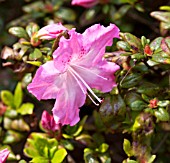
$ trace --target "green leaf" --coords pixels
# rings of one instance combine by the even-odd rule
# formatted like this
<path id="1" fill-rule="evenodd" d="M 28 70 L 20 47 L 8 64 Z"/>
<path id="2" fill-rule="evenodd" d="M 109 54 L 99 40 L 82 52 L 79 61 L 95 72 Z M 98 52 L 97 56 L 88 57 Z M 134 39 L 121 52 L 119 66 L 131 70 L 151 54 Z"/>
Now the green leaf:
<path id="1" fill-rule="evenodd" d="M 163 10 L 170 11 L 170 6 L 160 6 L 160 8 L 158 9 Z"/>
<path id="2" fill-rule="evenodd" d="M 27 163 L 25 160 L 21 160 L 17 163 Z"/>
<path id="3" fill-rule="evenodd" d="M 141 74 L 133 73 L 135 74 L 130 74 L 124 78 L 122 80 L 120 84 L 121 87 L 124 88 L 130 88 L 136 86 L 138 83 L 139 85 L 140 80 L 141 82 L 142 76 Z"/>
<path id="4" fill-rule="evenodd" d="M 74 150 L 74 147 L 70 140 L 65 140 L 63 139 L 60 141 L 61 143 L 66 149 L 71 151 Z"/>
<path id="5" fill-rule="evenodd" d="M 98 149 L 98 150 L 100 153 L 104 153 L 108 150 L 109 146 L 108 144 L 104 143 L 102 143 Z"/>
<path id="6" fill-rule="evenodd" d="M 125 152 L 128 156 L 129 157 L 133 156 L 131 143 L 130 142 L 128 139 L 124 139 L 123 146 L 123 148 Z"/>
<path id="7" fill-rule="evenodd" d="M 120 95 L 112 95 L 110 96 L 106 96 L 104 101 L 101 106 L 99 110 L 100 115 L 102 120 L 106 126 L 112 126 L 118 123 L 119 122 L 120 122 L 124 119 L 126 111 L 126 106 L 124 101 Z M 116 127 L 118 127 L 117 124 Z"/>
<path id="8" fill-rule="evenodd" d="M 124 5 L 120 7 L 118 11 L 114 14 L 113 19 L 114 21 L 117 20 L 121 19 L 127 12 L 131 7 L 130 5 Z"/>
<path id="9" fill-rule="evenodd" d="M 42 65 L 42 62 L 38 61 L 26 61 L 26 63 L 36 66 L 40 67 L 38 66 Z"/>
<path id="10" fill-rule="evenodd" d="M 6 144 L 10 144 L 18 142 L 22 140 L 24 136 L 23 133 L 21 133 L 11 130 L 7 130 L 6 134 L 5 132 L 5 138 L 4 136 L 3 143 Z"/>
<path id="11" fill-rule="evenodd" d="M 106 128 L 102 121 L 100 114 L 96 111 L 93 112 L 93 113 L 95 124 L 96 127 L 98 131 L 105 131 L 106 129 Z"/>
<path id="12" fill-rule="evenodd" d="M 32 114 L 34 107 L 35 106 L 31 103 L 26 103 L 22 104 L 20 108 L 17 109 L 17 112 L 22 115 Z"/>
<path id="13" fill-rule="evenodd" d="M 144 101 L 138 100 L 134 101 L 134 102 L 130 104 L 131 109 L 135 111 L 140 111 L 147 107 L 147 105 Z"/>
<path id="14" fill-rule="evenodd" d="M 157 120 L 164 121 L 169 121 L 170 117 L 168 112 L 163 108 L 159 108 L 158 110 L 155 110 L 154 114 L 157 119 Z"/>
<path id="15" fill-rule="evenodd" d="M 5 90 L 1 91 L 1 98 L 2 102 L 8 106 L 9 106 L 13 107 L 14 105 L 14 98 L 13 94 L 9 91 L 8 90 Z"/>
<path id="16" fill-rule="evenodd" d="M 37 48 L 36 47 L 32 53 L 30 53 L 29 58 L 31 60 L 36 60 L 42 57 L 42 55 L 41 51 Z"/>
<path id="17" fill-rule="evenodd" d="M 149 158 L 148 163 L 153 163 L 154 159 L 155 161 L 156 155 L 153 155 Z"/>
<path id="18" fill-rule="evenodd" d="M 143 94 L 144 94 L 148 96 L 152 96 L 150 97 L 154 96 L 155 97 L 160 91 L 160 89 L 158 85 L 152 83 L 146 82 L 144 82 L 138 87 L 137 92 Z"/>
<path id="19" fill-rule="evenodd" d="M 7 117 L 13 119 L 18 117 L 18 114 L 16 110 L 12 109 L 7 109 L 5 113 L 5 117 Z"/>
<path id="20" fill-rule="evenodd" d="M 9 29 L 9 33 L 20 38 L 24 38 L 28 40 L 29 38 L 29 37 L 24 28 L 20 27 L 12 27 Z"/>
<path id="21" fill-rule="evenodd" d="M 41 157 L 35 157 L 29 162 L 34 163 L 49 163 L 49 160 L 47 158 Z"/>
<path id="22" fill-rule="evenodd" d="M 54 155 L 54 156 L 51 161 L 51 163 L 62 163 L 62 162 L 66 156 L 67 155 L 67 151 L 63 148 L 62 148 L 58 150 L 57 150 Z"/>
<path id="23" fill-rule="evenodd" d="M 38 32 L 39 28 L 40 27 L 36 24 L 32 22 L 30 23 L 26 26 L 26 30 L 30 38 L 31 36 L 32 38 L 32 35 L 36 32 Z"/>
<path id="24" fill-rule="evenodd" d="M 20 82 L 19 82 L 16 87 L 14 93 L 14 102 L 15 108 L 17 108 L 21 105 L 22 101 L 23 95 L 21 84 Z"/>
<path id="25" fill-rule="evenodd" d="M 157 38 L 153 40 L 150 44 L 151 45 L 149 45 L 152 50 L 158 50 L 160 48 L 161 42 L 163 38 L 164 37 L 157 37 Z"/>
<path id="26" fill-rule="evenodd" d="M 76 17 L 76 15 L 75 11 L 70 8 L 67 8 L 63 7 L 59 9 L 55 14 L 56 16 L 64 20 L 69 21 L 75 21 Z"/>
<path id="27" fill-rule="evenodd" d="M 164 101 L 160 101 L 156 104 L 161 107 L 165 107 L 170 104 L 170 101 L 168 100 L 162 100 Z"/>
<path id="28" fill-rule="evenodd" d="M 133 35 L 129 33 L 125 33 L 123 34 L 123 38 L 131 47 L 132 51 L 137 52 L 138 52 L 142 49 L 142 45 L 140 39 Z"/>
<path id="29" fill-rule="evenodd" d="M 131 47 L 130 46 L 127 42 L 123 41 L 118 41 L 116 45 L 119 50 L 130 51 Z"/>
<path id="30" fill-rule="evenodd" d="M 170 21 L 170 12 L 158 11 L 153 11 L 155 12 L 151 12 L 151 16 L 159 20 L 159 21 L 168 22 Z"/>
<path id="31" fill-rule="evenodd" d="M 96 155 L 95 157 L 93 153 L 94 151 L 88 148 L 85 148 L 84 151 L 84 157 L 85 163 L 99 163 L 99 162 L 96 157 Z"/>

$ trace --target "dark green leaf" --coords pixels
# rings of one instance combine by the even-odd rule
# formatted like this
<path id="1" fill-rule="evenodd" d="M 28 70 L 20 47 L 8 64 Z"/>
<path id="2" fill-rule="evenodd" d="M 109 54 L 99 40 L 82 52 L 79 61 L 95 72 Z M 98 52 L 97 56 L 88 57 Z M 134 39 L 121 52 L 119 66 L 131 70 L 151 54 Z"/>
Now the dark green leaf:
<path id="1" fill-rule="evenodd" d="M 130 88 L 136 86 L 138 83 L 139 85 L 139 81 L 140 82 L 142 78 L 142 74 L 133 73 L 135 74 L 130 74 L 124 78 L 122 80 L 120 86 L 123 88 Z"/>

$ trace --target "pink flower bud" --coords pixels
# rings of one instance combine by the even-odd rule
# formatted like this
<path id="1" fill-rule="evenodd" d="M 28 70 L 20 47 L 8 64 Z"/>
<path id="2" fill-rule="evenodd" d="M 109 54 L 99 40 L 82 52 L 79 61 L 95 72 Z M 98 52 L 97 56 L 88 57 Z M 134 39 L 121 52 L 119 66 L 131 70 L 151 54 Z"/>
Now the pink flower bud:
<path id="1" fill-rule="evenodd" d="M 58 24 L 51 24 L 44 27 L 39 30 L 37 35 L 39 39 L 44 39 L 49 40 L 54 39 L 62 32 L 66 30 L 69 30 L 60 23 L 56 23 Z"/>
<path id="2" fill-rule="evenodd" d="M 5 149 L 0 151 L 0 163 L 5 163 L 10 152 L 7 148 Z"/>
<path id="3" fill-rule="evenodd" d="M 41 121 L 42 127 L 46 130 L 51 131 L 55 131 L 59 129 L 59 125 L 57 124 L 56 123 L 52 115 L 51 115 L 46 111 L 44 111 L 42 115 Z"/>

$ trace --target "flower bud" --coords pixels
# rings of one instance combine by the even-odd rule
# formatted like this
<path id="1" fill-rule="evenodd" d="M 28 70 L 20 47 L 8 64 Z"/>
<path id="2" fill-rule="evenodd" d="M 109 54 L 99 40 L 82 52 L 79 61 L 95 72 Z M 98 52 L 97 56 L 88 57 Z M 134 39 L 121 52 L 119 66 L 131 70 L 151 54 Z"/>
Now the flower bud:
<path id="1" fill-rule="evenodd" d="M 41 121 L 42 127 L 46 130 L 55 132 L 53 131 L 55 131 L 59 129 L 59 125 L 57 124 L 56 123 L 52 115 L 51 115 L 46 111 L 44 111 L 42 115 Z"/>
<path id="2" fill-rule="evenodd" d="M 10 153 L 8 149 L 7 148 L 0 151 L 0 163 L 5 163 L 5 161 L 6 161 L 9 154 Z"/>

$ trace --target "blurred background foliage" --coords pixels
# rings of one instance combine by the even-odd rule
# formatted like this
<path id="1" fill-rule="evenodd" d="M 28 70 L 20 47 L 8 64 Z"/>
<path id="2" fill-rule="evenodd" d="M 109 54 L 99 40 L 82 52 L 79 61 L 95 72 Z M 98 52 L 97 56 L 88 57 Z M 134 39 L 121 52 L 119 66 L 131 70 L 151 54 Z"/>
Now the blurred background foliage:
<path id="1" fill-rule="evenodd" d="M 52 163 L 63 162 L 80 162 L 125 163 L 168 163 L 170 158 L 170 82 L 170 40 L 169 35 L 170 23 L 170 4 L 169 0 L 160 1 L 158 0 L 110 0 L 110 2 L 105 4 L 99 4 L 91 8 L 85 8 L 77 6 L 71 6 L 71 0 L 0 0 L 0 49 L 1 53 L 0 86 L 1 95 L 0 108 L 0 149 L 6 147 L 11 150 L 8 162 L 17 162 L 24 163 L 31 160 L 36 163 L 41 162 L 48 163 L 50 160 Z M 36 37 L 35 33 L 42 27 L 48 24 L 62 22 L 66 27 L 70 28 L 75 27 L 78 32 L 82 32 L 88 27 L 96 23 L 100 23 L 106 26 L 113 22 L 121 29 L 120 40 L 114 40 L 114 46 L 108 47 L 105 57 L 108 61 L 116 62 L 122 67 L 116 74 L 118 86 L 107 94 L 103 94 L 95 90 L 97 95 L 105 98 L 105 100 L 99 108 L 95 106 L 87 99 L 86 103 L 81 109 L 80 113 L 81 121 L 73 127 L 65 126 L 60 131 L 47 131 L 41 125 L 40 121 L 43 110 L 50 112 L 53 105 L 53 100 L 44 101 L 40 102 L 28 94 L 26 87 L 31 80 L 38 66 L 51 59 L 52 50 L 51 48 L 54 42 L 41 42 Z"/>

